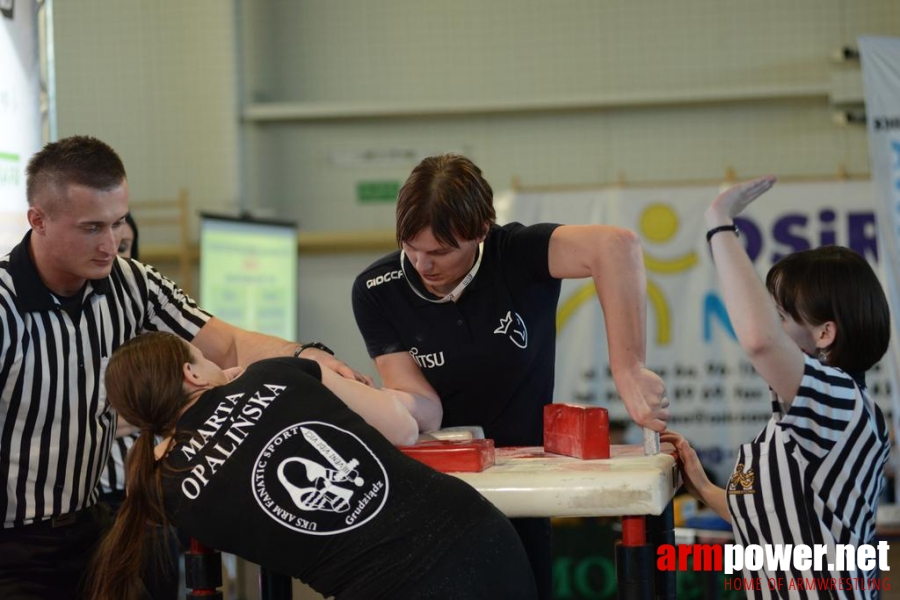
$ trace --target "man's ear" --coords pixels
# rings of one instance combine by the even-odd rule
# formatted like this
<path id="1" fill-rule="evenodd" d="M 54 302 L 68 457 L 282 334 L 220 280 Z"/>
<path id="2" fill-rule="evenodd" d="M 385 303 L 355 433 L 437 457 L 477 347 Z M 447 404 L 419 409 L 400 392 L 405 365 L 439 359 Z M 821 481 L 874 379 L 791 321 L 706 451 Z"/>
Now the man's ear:
<path id="1" fill-rule="evenodd" d="M 41 209 L 34 206 L 28 208 L 26 215 L 29 225 L 34 231 L 40 235 L 44 235 L 45 231 L 45 227 L 46 215 Z"/>

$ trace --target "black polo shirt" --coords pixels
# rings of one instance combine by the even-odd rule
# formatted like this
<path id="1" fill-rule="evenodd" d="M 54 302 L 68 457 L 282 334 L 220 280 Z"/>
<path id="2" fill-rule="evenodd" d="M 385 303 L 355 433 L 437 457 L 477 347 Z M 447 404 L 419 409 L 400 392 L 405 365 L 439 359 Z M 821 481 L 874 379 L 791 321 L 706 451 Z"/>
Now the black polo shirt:
<path id="1" fill-rule="evenodd" d="M 526 227 L 516 222 L 500 227 L 494 225 L 484 243 L 482 263 L 474 279 L 457 301 L 437 304 L 421 298 L 410 289 L 410 283 L 427 295 L 411 263 L 406 265 L 406 273 L 417 280 L 408 283 L 401 268 L 399 251 L 378 260 L 355 279 L 352 296 L 354 313 L 371 357 L 403 351 L 411 354 L 441 398 L 444 412 L 442 426 L 481 425 L 498 446 L 541 445 L 543 434 L 542 406 L 553 401 L 556 326 L 555 319 L 561 281 L 550 276 L 548 254 L 550 236 L 558 224 L 540 224 Z"/>
<path id="2" fill-rule="evenodd" d="M 180 530 L 207 545 L 302 580 L 327 597 L 373 599 L 422 597 L 405 589 L 419 590 L 419 584 L 433 570 L 449 568 L 459 589 L 477 588 L 486 574 L 482 568 L 466 573 L 472 580 L 459 582 L 459 566 L 443 557 L 460 542 L 469 547 L 482 543 L 481 531 L 489 524 L 504 520 L 498 510 L 465 482 L 436 471 L 404 455 L 320 382 L 321 370 L 313 361 L 280 357 L 252 363 L 239 378 L 204 393 L 183 415 L 177 424 L 176 445 L 167 456 L 163 479 L 166 510 Z M 504 544 L 515 543 L 511 528 Z"/>
<path id="3" fill-rule="evenodd" d="M 107 401 L 103 378 L 110 354 L 123 342 L 146 331 L 164 330 L 191 340 L 210 317 L 196 306 L 193 300 L 153 268 L 129 259 L 117 258 L 107 278 L 87 281 L 79 297 L 61 299 L 52 294 L 42 281 L 29 254 L 31 231 L 0 263 L 0 480 L 6 482 L 0 489 L 0 527 L 7 529 L 86 508 L 96 502 L 98 480 L 107 460 L 115 431 L 115 417 Z"/>

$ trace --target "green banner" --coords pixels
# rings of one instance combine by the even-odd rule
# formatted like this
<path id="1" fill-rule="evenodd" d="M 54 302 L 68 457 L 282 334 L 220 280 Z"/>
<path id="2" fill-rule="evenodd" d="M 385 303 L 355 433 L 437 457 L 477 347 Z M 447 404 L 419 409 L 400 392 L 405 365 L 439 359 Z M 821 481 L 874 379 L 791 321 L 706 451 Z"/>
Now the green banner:
<path id="1" fill-rule="evenodd" d="M 380 202 L 392 202 L 396 201 L 401 185 L 399 181 L 393 180 L 383 180 L 381 181 L 366 181 L 358 182 L 356 188 L 357 201 L 361 203 Z"/>

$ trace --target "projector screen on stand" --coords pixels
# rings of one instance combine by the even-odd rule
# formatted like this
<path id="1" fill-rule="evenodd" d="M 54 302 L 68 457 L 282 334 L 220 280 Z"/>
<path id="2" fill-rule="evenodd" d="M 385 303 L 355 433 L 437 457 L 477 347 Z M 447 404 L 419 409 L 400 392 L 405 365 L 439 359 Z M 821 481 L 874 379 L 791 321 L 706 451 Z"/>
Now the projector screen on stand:
<path id="1" fill-rule="evenodd" d="M 204 214 L 201 218 L 200 247 L 200 298 L 202 307 L 218 318 L 245 329 L 273 335 L 291 340 L 297 337 L 297 231 L 295 223 L 235 218 Z"/>

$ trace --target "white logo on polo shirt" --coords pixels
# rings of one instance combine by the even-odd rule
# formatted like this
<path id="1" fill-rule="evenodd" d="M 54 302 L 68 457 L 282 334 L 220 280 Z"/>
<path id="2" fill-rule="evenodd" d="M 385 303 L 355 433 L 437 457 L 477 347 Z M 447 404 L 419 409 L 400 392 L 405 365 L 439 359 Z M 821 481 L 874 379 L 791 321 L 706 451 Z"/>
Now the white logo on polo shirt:
<path id="1" fill-rule="evenodd" d="M 380 513 L 388 497 L 388 479 L 384 466 L 368 445 L 351 432 L 324 422 L 308 421 L 288 426 L 273 437 L 258 456 L 253 469 L 251 484 L 256 501 L 267 515 L 284 527 L 309 535 L 336 535 L 362 525 Z"/>
<path id="2" fill-rule="evenodd" d="M 527 328 L 524 321 L 518 313 L 508 311 L 505 317 L 500 319 L 500 325 L 494 331 L 495 334 L 506 335 L 514 345 L 523 349 L 527 348 L 528 342 Z"/>
<path id="3" fill-rule="evenodd" d="M 400 269 L 395 271 L 391 271 L 371 279 L 367 280 L 366 285 L 367 289 L 377 286 L 390 281 L 402 279 L 404 275 Z"/>
<path id="4" fill-rule="evenodd" d="M 420 355 L 417 348 L 413 347 L 409 352 L 421 369 L 427 369 L 444 366 L 445 361 L 443 352 L 424 354 Z"/>

